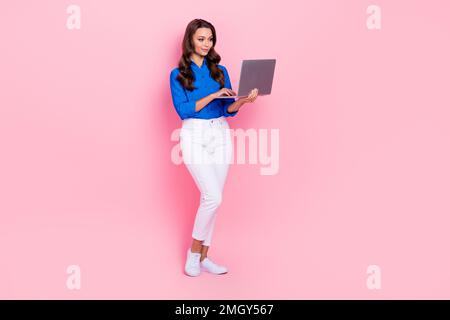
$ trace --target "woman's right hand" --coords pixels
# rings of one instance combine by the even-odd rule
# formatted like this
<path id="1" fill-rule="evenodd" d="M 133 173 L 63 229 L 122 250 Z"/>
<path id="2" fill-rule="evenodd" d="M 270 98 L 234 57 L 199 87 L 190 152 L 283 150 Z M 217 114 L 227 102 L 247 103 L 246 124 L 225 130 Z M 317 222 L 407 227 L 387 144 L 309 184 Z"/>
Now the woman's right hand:
<path id="1" fill-rule="evenodd" d="M 227 88 L 223 88 L 218 91 L 214 93 L 213 92 L 213 97 L 216 98 L 222 96 L 227 96 L 236 95 L 236 93 L 232 90 Z"/>

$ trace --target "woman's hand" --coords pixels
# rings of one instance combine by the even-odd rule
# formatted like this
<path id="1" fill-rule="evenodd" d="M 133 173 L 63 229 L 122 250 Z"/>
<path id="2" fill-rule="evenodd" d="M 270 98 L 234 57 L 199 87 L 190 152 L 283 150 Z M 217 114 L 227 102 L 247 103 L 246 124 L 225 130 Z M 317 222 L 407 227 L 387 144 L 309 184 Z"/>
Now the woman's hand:
<path id="1" fill-rule="evenodd" d="M 222 96 L 227 96 L 236 95 L 236 93 L 232 90 L 227 88 L 223 88 L 218 91 L 214 93 L 213 92 L 213 97 L 216 98 Z"/>
<path id="2" fill-rule="evenodd" d="M 255 101 L 258 95 L 258 89 L 256 88 L 254 88 L 249 94 L 247 97 L 243 97 L 237 100 L 239 102 L 242 104 L 249 103 L 251 103 Z"/>
<path id="3" fill-rule="evenodd" d="M 235 112 L 239 110 L 245 103 L 251 103 L 255 101 L 258 95 L 258 89 L 256 88 L 250 92 L 248 96 L 244 97 L 242 97 L 234 102 L 228 109 L 228 112 Z"/>

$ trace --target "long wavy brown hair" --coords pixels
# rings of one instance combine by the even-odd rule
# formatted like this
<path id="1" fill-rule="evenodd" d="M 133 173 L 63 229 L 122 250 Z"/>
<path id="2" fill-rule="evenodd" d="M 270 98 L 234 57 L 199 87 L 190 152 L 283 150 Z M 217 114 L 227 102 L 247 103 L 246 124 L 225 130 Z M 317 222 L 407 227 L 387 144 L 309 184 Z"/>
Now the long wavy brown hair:
<path id="1" fill-rule="evenodd" d="M 202 28 L 208 28 L 211 30 L 213 39 L 213 45 L 205 57 L 207 65 L 210 71 L 210 76 L 220 84 L 220 88 L 224 88 L 224 75 L 222 70 L 217 66 L 221 59 L 220 55 L 214 49 L 217 40 L 214 26 L 209 22 L 202 19 L 194 19 L 187 25 L 182 44 L 182 55 L 179 61 L 178 67 L 180 72 L 179 72 L 177 79 L 185 89 L 192 91 L 197 88 L 192 85 L 195 79 L 191 66 L 191 56 L 195 51 L 193 40 L 193 37 L 197 29 Z"/>

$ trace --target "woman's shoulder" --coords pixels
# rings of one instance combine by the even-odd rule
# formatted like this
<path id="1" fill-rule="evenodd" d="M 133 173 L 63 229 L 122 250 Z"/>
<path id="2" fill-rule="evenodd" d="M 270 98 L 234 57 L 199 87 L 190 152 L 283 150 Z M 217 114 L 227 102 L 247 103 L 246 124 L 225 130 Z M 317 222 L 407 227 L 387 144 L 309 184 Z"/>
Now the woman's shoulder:
<path id="1" fill-rule="evenodd" d="M 179 72 L 179 68 L 177 67 L 176 67 L 172 69 L 170 73 L 171 77 L 173 76 L 177 76 Z"/>
<path id="2" fill-rule="evenodd" d="M 217 65 L 218 67 L 223 70 L 226 71 L 226 67 L 224 65 L 218 64 Z"/>
<path id="3" fill-rule="evenodd" d="M 228 76 L 228 72 L 226 67 L 224 65 L 218 64 L 217 63 L 218 68 L 222 70 L 225 76 Z"/>

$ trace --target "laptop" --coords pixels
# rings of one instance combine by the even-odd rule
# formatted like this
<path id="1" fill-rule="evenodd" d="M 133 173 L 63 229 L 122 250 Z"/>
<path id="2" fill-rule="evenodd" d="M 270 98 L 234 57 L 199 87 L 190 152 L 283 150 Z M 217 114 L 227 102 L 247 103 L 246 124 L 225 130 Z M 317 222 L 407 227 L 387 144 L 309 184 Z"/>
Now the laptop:
<path id="1" fill-rule="evenodd" d="M 274 74 L 276 59 L 256 59 L 251 60 L 242 60 L 239 84 L 237 95 L 224 95 L 216 98 L 216 99 L 233 98 L 243 97 L 247 96 L 254 88 L 258 88 L 258 96 L 265 95 L 269 95 L 271 92 Z"/>

